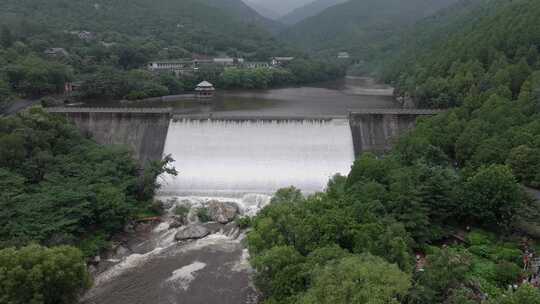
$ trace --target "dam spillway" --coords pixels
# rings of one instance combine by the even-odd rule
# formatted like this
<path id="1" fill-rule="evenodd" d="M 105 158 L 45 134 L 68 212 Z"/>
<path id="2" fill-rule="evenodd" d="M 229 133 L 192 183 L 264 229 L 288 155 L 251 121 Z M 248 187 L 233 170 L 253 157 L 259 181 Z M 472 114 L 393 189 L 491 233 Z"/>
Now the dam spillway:
<path id="1" fill-rule="evenodd" d="M 347 175 L 354 160 L 353 141 L 348 119 L 242 120 L 204 120 L 182 119 L 170 121 L 163 155 L 170 154 L 175 160 L 174 165 L 180 173 L 177 177 L 166 176 L 162 182 L 161 192 L 166 195 L 211 195 L 238 196 L 249 193 L 271 194 L 280 188 L 294 186 L 307 193 L 319 191 L 324 189 L 330 177 L 337 173 Z"/>

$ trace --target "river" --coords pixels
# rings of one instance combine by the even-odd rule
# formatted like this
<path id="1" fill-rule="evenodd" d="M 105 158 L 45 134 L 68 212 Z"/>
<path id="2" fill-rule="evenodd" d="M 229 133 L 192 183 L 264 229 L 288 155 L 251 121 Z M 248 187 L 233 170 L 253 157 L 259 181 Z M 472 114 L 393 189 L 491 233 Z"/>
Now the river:
<path id="1" fill-rule="evenodd" d="M 245 117 L 269 115 L 283 117 L 282 121 L 171 121 L 164 154 L 173 154 L 180 175 L 176 177 L 164 176 L 161 181 L 163 187 L 157 199 L 164 201 L 167 211 L 158 224 L 128 234 L 114 253 L 102 258 L 96 273 L 94 286 L 82 299 L 83 304 L 256 304 L 259 296 L 252 282 L 252 270 L 249 266 L 249 255 L 243 243 L 246 234 L 231 223 L 225 225 L 213 223 L 203 225 L 212 232 L 207 236 L 194 241 L 177 243 L 174 235 L 183 228 L 173 226 L 175 205 L 190 205 L 192 209 L 189 222 L 197 225 L 198 219 L 193 215 L 197 207 L 208 205 L 210 201 L 233 202 L 241 215 L 254 215 L 269 202 L 271 193 L 281 187 L 295 185 L 307 193 L 323 190 L 327 179 L 335 173 L 347 174 L 354 157 L 350 129 L 347 123 L 339 119 L 294 121 L 286 120 L 287 116 L 311 117 L 315 116 L 344 117 L 351 111 L 369 108 L 395 108 L 391 88 L 374 83 L 371 79 L 349 77 L 344 80 L 313 86 L 254 91 L 219 92 L 213 100 L 205 104 L 183 100 L 149 104 L 153 106 L 171 106 L 180 112 L 198 114 L 204 113 L 239 114 Z M 150 106 L 142 102 L 129 106 Z"/>

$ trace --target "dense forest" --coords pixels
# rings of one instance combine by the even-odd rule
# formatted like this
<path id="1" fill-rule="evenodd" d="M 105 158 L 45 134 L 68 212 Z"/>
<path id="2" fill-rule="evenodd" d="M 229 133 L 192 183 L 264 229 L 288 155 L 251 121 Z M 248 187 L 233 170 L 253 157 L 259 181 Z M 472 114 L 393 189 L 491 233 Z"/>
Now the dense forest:
<path id="1" fill-rule="evenodd" d="M 34 108 L 14 116 L 0 119 L 0 303 L 60 303 L 71 304 L 90 283 L 86 268 L 86 260 L 98 254 L 109 246 L 110 237 L 123 229 L 129 220 L 158 214 L 152 199 L 157 187 L 156 177 L 164 172 L 175 174 L 175 170 L 168 167 L 170 159 L 166 158 L 162 161 L 149 163 L 142 169 L 134 160 L 131 153 L 124 147 L 103 147 L 84 137 L 64 118 L 45 113 L 42 109 Z M 37 244 L 51 247 L 42 247 Z"/>
<path id="2" fill-rule="evenodd" d="M 295 44 L 309 51 L 330 56 L 336 56 L 339 51 L 347 51 L 357 58 L 366 59 L 389 40 L 394 38 L 403 28 L 411 25 L 420 20 L 453 3 L 458 0 L 444 0 L 440 1 L 422 0 L 405 1 L 395 0 L 352 0 L 329 8 L 317 15 L 304 20 L 282 32 L 280 38 Z"/>

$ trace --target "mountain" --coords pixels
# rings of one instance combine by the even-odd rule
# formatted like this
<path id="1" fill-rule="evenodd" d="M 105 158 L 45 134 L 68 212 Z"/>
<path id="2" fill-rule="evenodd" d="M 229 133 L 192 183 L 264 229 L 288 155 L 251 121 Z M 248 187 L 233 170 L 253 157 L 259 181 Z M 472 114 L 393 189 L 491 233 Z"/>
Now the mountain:
<path id="1" fill-rule="evenodd" d="M 264 28 L 266 20 L 248 7 L 239 0 L 113 0 L 97 0 L 93 1 L 77 0 L 2 0 L 0 4 L 0 24 L 5 24 L 15 32 L 25 32 L 24 36 L 31 36 L 37 38 L 45 35 L 49 43 L 57 43 L 52 40 L 57 38 L 59 34 L 72 31 L 88 31 L 94 33 L 98 39 L 111 43 L 122 43 L 126 41 L 134 41 L 139 46 L 150 45 L 168 49 L 179 48 L 191 52 L 211 54 L 222 52 L 228 53 L 253 54 L 263 51 L 260 58 L 266 58 L 269 53 L 281 47 Z"/>
<path id="2" fill-rule="evenodd" d="M 313 1 L 314 0 L 249 0 L 257 5 L 261 5 L 275 12 L 280 16 L 283 16 L 295 9 L 303 6 Z"/>
<path id="3" fill-rule="evenodd" d="M 293 11 L 287 14 L 278 20 L 285 24 L 293 25 L 309 17 L 315 16 L 322 12 L 328 8 L 348 1 L 349 0 L 317 0 L 313 2 L 305 5 L 299 8 L 294 9 Z"/>
<path id="4" fill-rule="evenodd" d="M 276 33 L 284 27 L 280 23 L 268 18 L 261 15 L 254 9 L 245 3 L 241 0 L 200 0 L 210 6 L 218 8 L 227 13 L 231 15 L 235 16 L 244 22 L 251 24 L 255 24 L 261 26 L 267 30 Z"/>
<path id="5" fill-rule="evenodd" d="M 264 5 L 264 4 L 252 1 L 245 0 L 244 3 L 249 6 L 260 14 L 260 15 L 272 20 L 276 20 L 280 18 L 280 14 Z"/>
<path id="6" fill-rule="evenodd" d="M 404 28 L 413 24 L 417 21 L 431 15 L 440 9 L 445 8 L 458 0 L 412 0 L 408 1 L 396 0 L 352 0 L 331 7 L 316 16 L 305 19 L 282 33 L 280 38 L 313 52 L 335 55 L 339 51 L 348 51 L 354 55 L 360 57 L 367 56 L 372 50 Z"/>

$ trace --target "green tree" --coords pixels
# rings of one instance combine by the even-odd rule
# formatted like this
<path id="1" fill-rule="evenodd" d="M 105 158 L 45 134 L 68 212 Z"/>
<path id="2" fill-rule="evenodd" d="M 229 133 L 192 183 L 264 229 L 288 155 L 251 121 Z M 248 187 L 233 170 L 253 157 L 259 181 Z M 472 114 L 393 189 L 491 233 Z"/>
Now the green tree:
<path id="1" fill-rule="evenodd" d="M 427 257 L 427 266 L 424 272 L 420 273 L 417 284 L 411 293 L 411 300 L 415 303 L 439 303 L 443 302 L 446 296 L 451 290 L 459 288 L 471 268 L 471 255 L 466 252 L 459 252 L 453 249 L 448 248 L 444 248 Z"/>
<path id="2" fill-rule="evenodd" d="M 90 280 L 86 270 L 86 265 L 80 251 L 72 247 L 62 247 L 48 248 L 35 245 L 31 245 L 20 249 L 9 248 L 0 250 L 0 303 L 27 304 L 71 304 L 76 302 L 80 294 L 90 286 Z"/>
<path id="3" fill-rule="evenodd" d="M 508 167 L 501 165 L 490 165 L 492 166 L 482 168 L 465 182 L 464 187 L 463 206 L 465 210 L 464 214 L 468 214 L 470 218 L 474 219 L 485 225 L 498 226 L 504 228 L 508 227 L 521 204 L 522 195 L 521 197 L 519 187 L 511 171 Z"/>
<path id="4" fill-rule="evenodd" d="M 289 246 L 279 246 L 272 248 L 253 258 L 251 262 L 253 266 L 257 271 L 255 278 L 257 285 L 267 298 L 278 300 L 282 300 L 294 295 L 299 292 L 305 289 L 309 273 L 304 264 L 305 258 L 301 255 L 293 248 Z"/>
<path id="5" fill-rule="evenodd" d="M 392 303 L 399 304 L 411 286 L 411 279 L 409 275 L 399 270 L 398 266 L 385 262 L 383 259 L 370 255 L 347 257 L 331 263 L 315 272 L 312 287 L 295 303 L 302 304 L 343 304 L 356 303 L 361 304 Z"/>
<path id="6" fill-rule="evenodd" d="M 536 288 L 527 284 L 523 284 L 525 285 L 520 286 L 516 292 L 508 292 L 501 296 L 493 300 L 489 301 L 489 304 L 521 304 L 525 303 L 530 304 L 540 304 L 540 291 Z"/>

